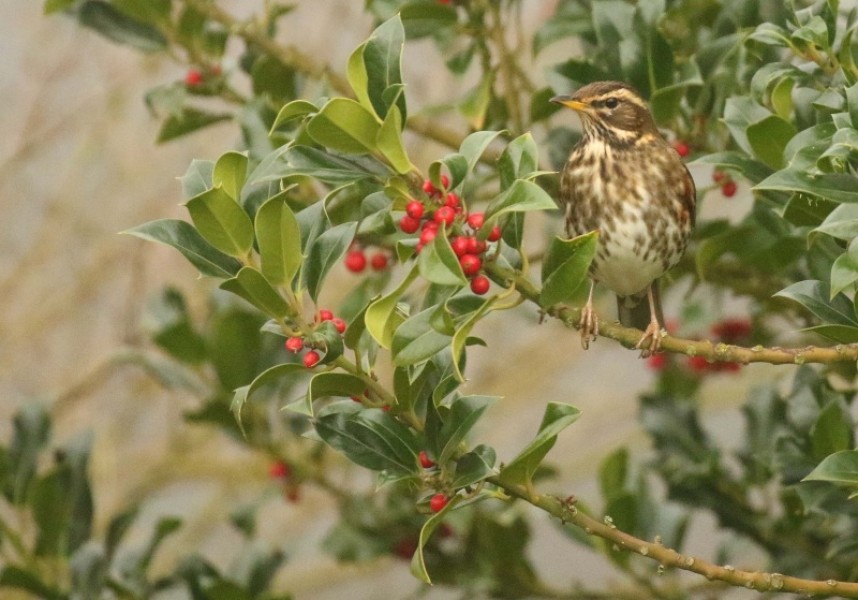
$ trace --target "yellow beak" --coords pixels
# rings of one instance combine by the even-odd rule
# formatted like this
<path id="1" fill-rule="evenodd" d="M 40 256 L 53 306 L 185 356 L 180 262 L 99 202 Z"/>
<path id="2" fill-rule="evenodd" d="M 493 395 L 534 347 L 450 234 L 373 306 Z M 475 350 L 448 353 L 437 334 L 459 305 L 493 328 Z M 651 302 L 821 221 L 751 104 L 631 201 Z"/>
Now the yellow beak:
<path id="1" fill-rule="evenodd" d="M 551 98 L 551 102 L 565 106 L 579 112 L 588 112 L 590 109 L 589 105 L 585 103 L 575 99 L 571 96 L 565 95 L 559 95 Z"/>

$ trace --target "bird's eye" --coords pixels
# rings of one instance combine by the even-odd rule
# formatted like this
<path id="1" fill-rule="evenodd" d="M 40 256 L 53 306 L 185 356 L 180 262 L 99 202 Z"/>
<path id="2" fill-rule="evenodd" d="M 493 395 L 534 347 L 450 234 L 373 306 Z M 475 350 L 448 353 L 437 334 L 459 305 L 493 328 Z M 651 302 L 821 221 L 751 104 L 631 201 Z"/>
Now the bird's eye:
<path id="1" fill-rule="evenodd" d="M 618 99 L 613 97 L 611 97 L 605 100 L 605 106 L 610 109 L 613 109 L 617 107 L 619 103 Z"/>

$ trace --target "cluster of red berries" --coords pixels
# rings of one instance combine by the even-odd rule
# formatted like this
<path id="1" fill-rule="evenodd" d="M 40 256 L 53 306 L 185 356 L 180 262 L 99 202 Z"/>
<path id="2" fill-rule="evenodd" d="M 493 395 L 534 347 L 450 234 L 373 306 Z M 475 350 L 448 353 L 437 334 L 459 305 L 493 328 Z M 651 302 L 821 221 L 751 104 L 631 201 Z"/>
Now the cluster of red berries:
<path id="1" fill-rule="evenodd" d="M 751 333 L 751 323 L 747 319 L 733 318 L 727 318 L 712 325 L 710 331 L 712 336 L 722 343 L 733 344 L 747 341 Z M 711 362 L 703 356 L 692 356 L 687 358 L 686 367 L 692 371 L 699 374 L 715 372 L 737 372 L 742 369 L 740 364 L 733 362 L 715 361 Z M 648 365 L 652 370 L 660 371 L 668 367 L 670 356 L 662 353 L 651 356 L 648 360 Z"/>
<path id="2" fill-rule="evenodd" d="M 679 155 L 683 158 L 687 157 L 691 151 L 690 145 L 686 142 L 682 140 L 674 140 L 672 143 L 673 147 Z"/>
<path id="3" fill-rule="evenodd" d="M 449 179 L 443 174 L 441 178 L 442 189 L 437 188 L 431 181 L 426 180 L 423 185 L 423 190 L 433 203 L 429 207 L 422 201 L 415 199 L 408 202 L 405 208 L 406 214 L 399 220 L 399 227 L 405 233 L 411 234 L 421 230 L 415 249 L 418 253 L 437 236 L 439 228 L 443 225 L 449 228 L 458 223 L 469 228 L 464 235 L 458 235 L 450 238 L 451 247 L 458 258 L 463 272 L 471 281 L 470 286 L 473 293 L 483 295 L 489 290 L 490 282 L 481 272 L 483 263 L 482 255 L 487 251 L 489 242 L 497 242 L 503 233 L 498 225 L 493 226 L 485 240 L 478 239 L 477 234 L 484 224 L 485 218 L 484 213 L 480 212 L 466 214 L 460 198 L 457 194 L 445 191 L 449 184 Z"/>
<path id="4" fill-rule="evenodd" d="M 728 172 L 716 168 L 712 173 L 712 179 L 721 189 L 721 193 L 726 197 L 731 197 L 735 195 L 737 191 L 737 185 Z"/>
<path id="5" fill-rule="evenodd" d="M 382 271 L 389 267 L 390 261 L 389 253 L 381 249 L 373 253 L 368 258 L 364 248 L 354 243 L 345 256 L 344 263 L 347 269 L 353 273 L 360 273 L 364 271 L 368 264 L 375 271 Z"/>
<path id="6" fill-rule="evenodd" d="M 329 310 L 321 309 L 315 318 L 318 324 L 329 320 L 333 324 L 339 334 L 344 334 L 346 329 L 346 322 L 341 318 L 337 317 Z M 294 336 L 286 339 L 284 346 L 287 351 L 296 354 L 302 351 L 305 347 L 309 347 L 306 339 L 301 336 Z M 321 359 L 319 352 L 315 349 L 311 349 L 302 356 L 302 363 L 308 368 L 312 368 L 318 364 Z"/>

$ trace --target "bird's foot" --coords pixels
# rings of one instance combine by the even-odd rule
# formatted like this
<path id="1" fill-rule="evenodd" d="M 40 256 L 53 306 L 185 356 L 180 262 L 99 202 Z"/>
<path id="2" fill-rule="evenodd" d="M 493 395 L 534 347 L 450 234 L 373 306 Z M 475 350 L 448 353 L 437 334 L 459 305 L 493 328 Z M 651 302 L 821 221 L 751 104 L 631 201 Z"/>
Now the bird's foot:
<path id="1" fill-rule="evenodd" d="M 645 330 L 643 335 L 634 347 L 641 351 L 640 358 L 647 358 L 658 352 L 660 349 L 662 338 L 662 328 L 657 320 L 652 320 Z"/>
<path id="2" fill-rule="evenodd" d="M 589 343 L 597 337 L 599 332 L 599 320 L 590 301 L 582 309 L 579 323 L 579 327 L 581 334 L 581 340 L 582 346 L 585 350 L 589 348 Z"/>

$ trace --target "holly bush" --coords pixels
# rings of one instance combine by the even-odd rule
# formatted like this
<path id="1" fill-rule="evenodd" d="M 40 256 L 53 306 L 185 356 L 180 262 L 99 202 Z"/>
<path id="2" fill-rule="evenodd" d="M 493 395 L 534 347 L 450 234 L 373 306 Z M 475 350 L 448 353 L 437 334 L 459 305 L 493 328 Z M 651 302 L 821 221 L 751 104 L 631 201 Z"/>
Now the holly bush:
<path id="1" fill-rule="evenodd" d="M 65 13 L 113 41 L 184 63 L 186 76 L 151 89 L 145 102 L 161 123 L 158 142 L 174 140 L 216 122 L 231 120 L 241 134 L 236 150 L 192 162 L 180 182 L 188 220 L 153 220 L 125 233 L 173 247 L 214 283 L 210 315 L 195 318 L 175 289 L 161 293 L 151 342 L 163 352 L 157 369 L 166 385 L 185 386 L 201 399 L 189 421 L 224 430 L 235 442 L 271 457 L 272 473 L 294 498 L 306 484 L 318 486 L 336 497 L 341 515 L 323 544 L 339 560 L 361 562 L 388 554 L 409 557 L 415 578 L 491 597 L 638 598 L 714 597 L 724 587 L 857 598 L 858 466 L 853 415 L 858 353 L 858 213 L 850 207 L 858 200 L 858 8 L 833 0 L 786 4 L 775 0 L 559 0 L 534 30 L 521 17 L 533 6 L 520 0 L 366 0 L 364 9 L 377 23 L 343 65 L 331 64 L 281 40 L 302 37 L 286 3 L 266 2 L 241 21 L 212 0 L 46 0 L 46 13 Z M 570 404 L 543 400 L 544 418 L 528 445 L 503 455 L 471 434 L 487 412 L 502 408 L 504 399 L 462 392 L 469 352 L 481 352 L 480 326 L 531 326 L 514 315 L 525 313 L 575 326 L 597 234 L 564 239 L 555 202 L 558 172 L 578 134 L 547 100 L 586 83 L 606 79 L 630 81 L 648 98 L 658 124 L 695 166 L 701 211 L 692 246 L 666 282 L 682 295 L 682 310 L 650 365 L 658 374 L 654 387 L 640 398 L 640 421 L 654 448 L 642 456 L 618 447 L 599 466 L 600 506 L 587 506 L 567 490 L 558 490 L 546 457 L 560 434 L 583 416 Z M 132 584 L 110 560 L 127 516 L 117 517 L 105 543 L 89 542 L 85 452 L 79 448 L 38 478 L 32 453 L 43 445 L 46 417 L 25 412 L 0 464 L 5 500 L 32 509 L 40 532 L 32 547 L 26 537 L 3 534 L 21 558 L 3 567 L 0 583 L 46 597 L 148 597 L 163 586 L 184 585 L 193 598 L 272 598 L 269 582 L 282 557 L 261 556 L 254 577 L 238 583 L 195 559 L 159 584 Z M 607 590 L 596 589 L 582 572 L 571 590 L 540 580 L 526 553 L 531 520 L 553 518 L 572 541 L 602 555 L 623 579 Z M 714 378 L 731 376 L 748 363 L 801 366 L 751 389 L 741 403 L 742 434 L 737 445 L 716 438 L 699 407 L 701 387 Z M 446 105 L 414 111 L 403 74 L 403 47 L 427 39 L 452 73 L 471 86 Z M 727 542 L 703 558 L 686 554 L 688 522 L 697 515 L 710 515 L 730 541 L 742 541 L 764 557 L 764 571 L 730 565 L 745 555 Z M 706 203 L 735 194 L 740 185 L 754 200 L 731 219 L 708 217 Z M 373 473 L 378 487 L 371 495 L 335 476 L 349 462 Z M 600 335 L 631 348 L 642 333 L 605 320 Z M 408 149 L 428 139 L 449 149 L 427 164 L 416 164 Z M 37 566 L 42 559 L 68 561 L 73 577 L 53 579 Z M 739 298 L 748 316 L 725 315 L 724 300 Z M 72 507 L 54 494 L 75 482 Z M 252 538 L 252 513 L 234 518 Z M 159 524 L 151 548 L 175 526 Z M 558 48 L 575 57 L 553 64 Z M 570 330 L 557 347 L 578 342 Z M 338 297 L 335 310 L 319 304 Z M 685 570 L 706 580 L 677 576 Z"/>

